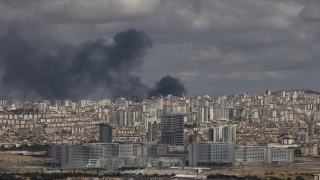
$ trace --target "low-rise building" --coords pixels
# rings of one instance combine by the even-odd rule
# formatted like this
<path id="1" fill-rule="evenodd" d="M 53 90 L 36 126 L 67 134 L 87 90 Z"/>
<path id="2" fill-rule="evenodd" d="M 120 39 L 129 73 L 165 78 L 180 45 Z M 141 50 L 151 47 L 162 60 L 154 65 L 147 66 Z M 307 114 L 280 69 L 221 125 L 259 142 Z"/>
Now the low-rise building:
<path id="1" fill-rule="evenodd" d="M 217 166 L 215 165 L 234 166 L 235 164 L 234 153 L 235 148 L 235 144 L 230 142 L 196 142 L 189 145 L 189 165 L 192 166 Z"/>
<path id="2" fill-rule="evenodd" d="M 289 163 L 294 161 L 293 156 L 294 158 L 294 149 L 284 148 L 276 148 L 265 146 L 236 146 L 235 149 L 235 162 L 238 163 L 258 163 L 267 164 L 284 162 Z"/>

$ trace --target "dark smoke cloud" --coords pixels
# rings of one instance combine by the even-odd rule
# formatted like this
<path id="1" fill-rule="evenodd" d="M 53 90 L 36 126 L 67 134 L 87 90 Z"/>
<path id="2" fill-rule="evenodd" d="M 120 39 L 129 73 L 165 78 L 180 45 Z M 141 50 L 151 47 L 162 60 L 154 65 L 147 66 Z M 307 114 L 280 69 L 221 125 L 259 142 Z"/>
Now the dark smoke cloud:
<path id="1" fill-rule="evenodd" d="M 175 96 L 182 96 L 183 94 L 185 95 L 187 94 L 187 90 L 184 85 L 182 81 L 178 78 L 173 77 L 169 75 L 167 75 L 163 77 L 158 81 L 156 82 L 154 87 L 150 89 L 149 90 L 147 94 L 148 98 L 153 97 L 151 96 L 163 95 L 165 96 L 171 94 Z"/>
<path id="2" fill-rule="evenodd" d="M 3 75 L 1 80 L 2 86 L 12 89 L 27 89 L 46 99 L 60 99 L 85 97 L 89 94 L 95 92 L 99 89 L 107 89 L 110 94 L 114 97 L 122 96 L 127 97 L 133 95 L 144 96 L 149 87 L 142 83 L 139 76 L 132 75 L 134 71 L 142 67 L 143 61 L 147 49 L 152 47 L 152 40 L 142 31 L 138 31 L 134 29 L 130 29 L 116 34 L 113 38 L 113 44 L 107 44 L 105 39 L 90 40 L 76 47 L 67 46 L 53 49 L 47 52 L 43 52 L 41 47 L 38 47 L 25 38 L 21 32 L 11 31 L 7 31 L 0 36 L 0 58 L 1 68 Z"/>

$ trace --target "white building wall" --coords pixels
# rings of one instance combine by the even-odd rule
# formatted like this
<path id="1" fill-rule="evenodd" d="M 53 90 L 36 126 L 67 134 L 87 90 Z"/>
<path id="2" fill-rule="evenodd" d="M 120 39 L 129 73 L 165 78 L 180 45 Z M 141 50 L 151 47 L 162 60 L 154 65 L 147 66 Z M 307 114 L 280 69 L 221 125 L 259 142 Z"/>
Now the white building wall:
<path id="1" fill-rule="evenodd" d="M 196 143 L 192 143 L 189 147 L 189 165 L 192 166 L 200 166 L 206 164 L 224 163 L 234 165 L 234 143 L 209 142 L 194 142 Z"/>

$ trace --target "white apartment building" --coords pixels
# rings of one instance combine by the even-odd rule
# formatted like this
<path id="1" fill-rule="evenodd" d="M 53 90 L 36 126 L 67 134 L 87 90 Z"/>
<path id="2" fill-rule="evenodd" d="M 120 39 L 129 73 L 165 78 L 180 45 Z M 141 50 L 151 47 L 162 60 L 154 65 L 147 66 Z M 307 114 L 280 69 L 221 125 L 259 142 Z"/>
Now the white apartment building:
<path id="1" fill-rule="evenodd" d="M 209 141 L 218 142 L 235 142 L 236 140 L 236 125 L 226 125 L 222 126 L 219 126 L 208 130 Z"/>
<path id="2" fill-rule="evenodd" d="M 79 107 L 83 108 L 89 106 L 90 105 L 90 101 L 86 99 L 81 99 L 83 100 L 79 100 Z"/>
<path id="3" fill-rule="evenodd" d="M 205 106 L 202 106 L 200 109 L 200 122 L 207 123 L 208 123 L 209 117 L 209 107 Z"/>
<path id="4" fill-rule="evenodd" d="M 101 167 L 102 166 L 108 166 L 107 163 L 114 163 L 113 160 L 117 158 L 133 157 L 157 155 L 166 156 L 167 146 L 163 144 L 151 143 L 145 143 L 141 144 L 137 143 L 130 144 L 128 143 L 124 144 L 114 143 L 87 143 L 89 144 L 77 145 L 57 145 L 52 147 L 52 163 L 60 163 L 62 168 L 85 168 L 91 166 L 96 166 L 102 163 Z"/>
<path id="5" fill-rule="evenodd" d="M 189 166 L 212 166 L 221 165 L 230 166 L 234 166 L 235 161 L 234 160 L 234 151 L 235 145 L 234 143 L 222 142 L 196 142 L 189 145 Z"/>
<path id="6" fill-rule="evenodd" d="M 110 157 L 118 157 L 119 155 L 119 144 L 117 143 L 91 143 L 93 144 L 73 145 L 67 145 L 53 146 L 52 151 L 52 161 L 55 162 L 61 163 L 61 167 L 64 168 L 84 168 L 89 164 L 89 160 L 92 159 L 96 159 Z"/>
<path id="7" fill-rule="evenodd" d="M 208 110 L 208 113 L 211 120 L 218 120 L 229 121 L 229 116 L 230 110 L 229 108 L 214 106 L 210 106 Z"/>
<path id="8" fill-rule="evenodd" d="M 236 146 L 235 149 L 235 163 L 245 163 L 243 164 L 250 163 L 256 163 L 267 164 L 283 162 L 289 163 L 294 161 L 293 159 L 294 153 L 294 149 L 282 148 L 276 148 L 264 146 Z"/>

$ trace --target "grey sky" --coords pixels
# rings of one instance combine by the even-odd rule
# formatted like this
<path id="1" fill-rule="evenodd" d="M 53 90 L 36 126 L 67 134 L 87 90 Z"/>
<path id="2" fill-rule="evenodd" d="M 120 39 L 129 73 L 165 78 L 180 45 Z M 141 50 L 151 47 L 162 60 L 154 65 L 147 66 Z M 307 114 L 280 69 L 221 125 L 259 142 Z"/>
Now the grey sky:
<path id="1" fill-rule="evenodd" d="M 88 40 L 102 38 L 111 43 L 114 35 L 131 28 L 144 31 L 153 41 L 153 47 L 147 51 L 143 66 L 133 73 L 142 77 L 141 81 L 151 87 L 163 76 L 168 75 L 180 78 L 185 84 L 190 96 L 197 95 L 203 95 L 238 94 L 244 92 L 262 92 L 266 90 L 309 89 L 320 91 L 320 1 L 302 0 L 240 0 L 144 0 L 116 0 L 104 1 L 100 0 L 54 1 L 29 1 L 0 0 L 0 35 L 13 31 L 17 33 L 40 51 L 50 53 L 53 48 L 69 47 L 76 46 Z M 4 75 L 5 71 L 2 65 L 0 73 Z M 1 86 L 2 91 L 8 87 Z M 93 93 L 87 96 L 95 96 Z"/>

